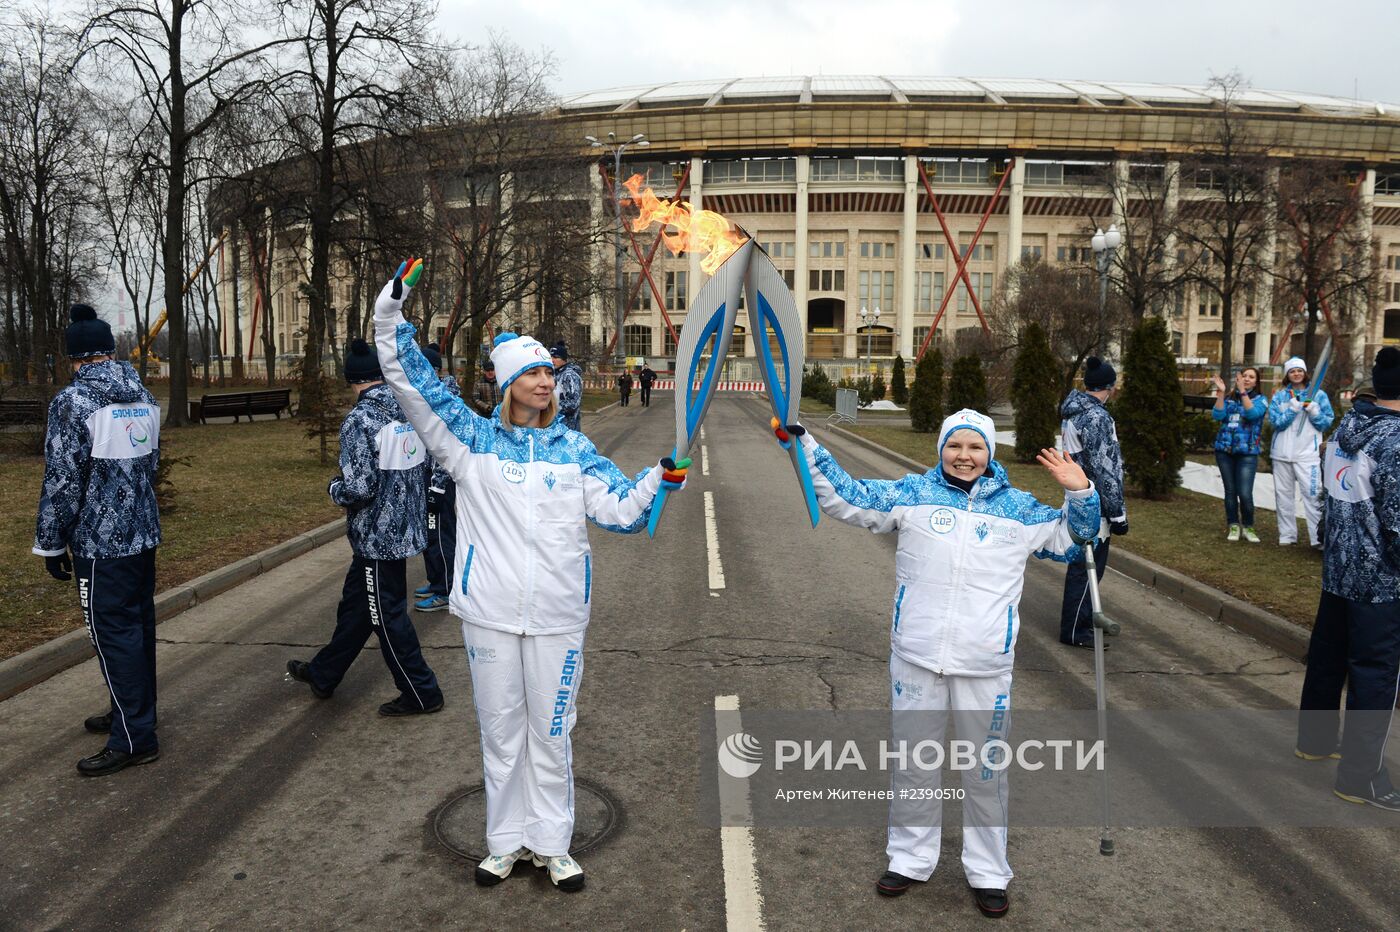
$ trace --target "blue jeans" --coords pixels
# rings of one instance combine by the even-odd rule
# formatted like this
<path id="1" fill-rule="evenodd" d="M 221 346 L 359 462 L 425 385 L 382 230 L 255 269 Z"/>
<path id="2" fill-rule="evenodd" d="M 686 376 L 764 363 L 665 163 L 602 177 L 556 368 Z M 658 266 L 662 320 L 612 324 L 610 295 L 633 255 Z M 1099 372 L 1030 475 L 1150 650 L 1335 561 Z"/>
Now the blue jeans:
<path id="1" fill-rule="evenodd" d="M 1258 454 L 1227 453 L 1217 450 L 1215 454 L 1217 465 L 1220 471 L 1224 488 L 1225 510 L 1228 524 L 1242 524 L 1246 527 L 1254 527 L 1254 515 L 1253 489 L 1258 460 Z"/>

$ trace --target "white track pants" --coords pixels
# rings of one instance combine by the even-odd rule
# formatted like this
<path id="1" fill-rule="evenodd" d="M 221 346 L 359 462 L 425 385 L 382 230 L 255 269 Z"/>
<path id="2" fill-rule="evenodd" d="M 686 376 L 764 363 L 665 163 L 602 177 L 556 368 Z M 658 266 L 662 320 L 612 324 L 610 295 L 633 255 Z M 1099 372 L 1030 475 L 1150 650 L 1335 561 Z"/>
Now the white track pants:
<path id="1" fill-rule="evenodd" d="M 522 636 L 463 623 L 463 634 L 468 653 L 474 700 L 480 729 L 486 799 L 487 845 L 490 855 L 508 855 L 523 846 L 542 856 L 567 855 L 574 827 L 574 794 L 570 734 L 576 718 L 575 709 L 583 672 L 584 630 L 569 634 Z"/>
<path id="2" fill-rule="evenodd" d="M 989 677 L 943 676 L 891 656 L 892 709 L 897 713 L 926 712 L 927 716 L 900 718 L 895 731 L 909 738 L 910 723 L 919 722 L 920 738 L 946 744 L 948 713 L 951 709 L 958 738 L 977 741 L 979 757 L 982 745 L 989 737 L 1010 738 L 1004 729 L 993 730 L 993 709 L 1009 709 L 1012 673 Z M 1005 889 L 1013 875 L 1007 857 L 1007 807 L 1009 802 L 1006 769 L 996 770 L 985 781 L 980 767 L 962 772 L 964 824 L 962 862 L 967 881 L 975 888 Z M 935 801 L 920 811 L 930 815 L 931 826 L 891 825 L 888 830 L 887 852 L 890 870 L 916 880 L 928 880 L 939 859 L 941 839 L 941 805 Z M 892 783 L 897 799 L 900 789 L 927 788 L 937 790 L 941 784 L 940 771 L 896 771 Z"/>
<path id="3" fill-rule="evenodd" d="M 1318 544 L 1318 524 L 1321 512 L 1320 495 L 1322 487 L 1320 465 L 1316 459 L 1290 462 L 1272 461 L 1280 544 L 1294 544 L 1297 539 L 1295 496 L 1301 494 L 1310 544 Z"/>

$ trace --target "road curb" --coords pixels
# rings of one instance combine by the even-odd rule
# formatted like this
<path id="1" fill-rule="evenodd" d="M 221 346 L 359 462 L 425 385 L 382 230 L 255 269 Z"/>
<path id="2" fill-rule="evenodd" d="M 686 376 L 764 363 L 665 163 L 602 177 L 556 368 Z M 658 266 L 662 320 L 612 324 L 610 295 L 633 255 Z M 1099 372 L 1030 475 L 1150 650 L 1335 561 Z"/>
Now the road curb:
<path id="1" fill-rule="evenodd" d="M 157 624 L 196 605 L 325 544 L 341 538 L 345 532 L 345 519 L 341 518 L 158 594 L 155 599 Z M 0 662 L 0 702 L 94 656 L 94 651 L 86 630 L 80 628 Z"/>
<path id="2" fill-rule="evenodd" d="M 1310 635 L 1309 631 L 1282 618 L 1179 572 L 1159 565 L 1119 546 L 1111 550 L 1110 567 L 1169 598 L 1179 602 L 1219 623 L 1249 636 L 1296 660 L 1305 660 Z M 817 425 L 869 450 L 880 454 L 919 474 L 927 472 L 929 467 L 866 438 L 842 428 L 828 425 Z"/>

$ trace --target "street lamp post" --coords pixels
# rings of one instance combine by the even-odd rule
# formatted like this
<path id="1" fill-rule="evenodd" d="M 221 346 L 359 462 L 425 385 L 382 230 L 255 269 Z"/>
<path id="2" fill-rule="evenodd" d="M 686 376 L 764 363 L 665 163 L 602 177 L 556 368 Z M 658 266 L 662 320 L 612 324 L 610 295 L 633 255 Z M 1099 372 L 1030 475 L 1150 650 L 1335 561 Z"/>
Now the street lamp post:
<path id="1" fill-rule="evenodd" d="M 1104 320 L 1105 316 L 1109 273 L 1111 269 L 1117 247 L 1121 244 L 1122 237 L 1115 224 L 1111 224 L 1107 232 L 1097 229 L 1091 240 L 1091 245 L 1096 257 L 1097 267 L 1100 278 L 1100 295 L 1097 326 L 1097 342 L 1100 353 L 1106 353 L 1104 342 Z"/>
<path id="2" fill-rule="evenodd" d="M 650 144 L 643 133 L 638 133 L 627 141 L 617 144 L 615 133 L 608 131 L 606 143 L 591 135 L 583 137 L 593 149 L 606 149 L 612 153 L 614 164 L 611 193 L 614 202 L 617 225 L 617 243 L 615 251 L 615 344 L 614 363 L 620 368 L 624 367 L 626 353 L 623 336 L 625 305 L 623 277 L 624 234 L 620 190 L 621 186 L 620 175 L 623 154 L 629 146 L 646 147 Z"/>
<path id="3" fill-rule="evenodd" d="M 866 307 L 862 307 L 860 311 L 862 326 L 866 329 L 867 359 L 867 372 L 873 372 L 873 359 L 871 351 L 871 333 L 873 325 L 878 323 L 882 310 L 877 306 L 871 314 Z"/>

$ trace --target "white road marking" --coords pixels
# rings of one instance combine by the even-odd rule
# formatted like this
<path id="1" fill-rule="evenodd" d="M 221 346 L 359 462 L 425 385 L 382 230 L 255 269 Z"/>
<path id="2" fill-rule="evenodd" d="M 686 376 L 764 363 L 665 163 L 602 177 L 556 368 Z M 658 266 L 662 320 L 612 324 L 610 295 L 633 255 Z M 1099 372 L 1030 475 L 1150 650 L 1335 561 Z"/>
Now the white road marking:
<path id="1" fill-rule="evenodd" d="M 705 433 L 705 429 L 703 425 L 701 425 L 700 430 L 699 439 L 703 442 L 705 441 L 706 437 Z"/>
<path id="2" fill-rule="evenodd" d="M 709 467 L 707 446 L 702 445 L 701 450 L 702 475 L 707 476 L 709 475 Z"/>
<path id="3" fill-rule="evenodd" d="M 726 928 L 732 932 L 762 932 L 766 928 L 762 914 L 763 899 L 759 887 L 752 828 L 751 807 L 746 781 L 731 781 L 720 775 L 721 841 L 725 898 Z M 740 724 L 738 695 L 715 696 L 714 705 L 716 712 L 732 714 L 717 717 L 717 721 L 736 726 Z M 742 729 L 725 727 L 717 730 L 717 740 L 722 741 L 733 731 Z M 740 824 L 722 824 L 732 821 Z"/>
<path id="4" fill-rule="evenodd" d="M 704 494 L 705 523 L 708 563 L 709 589 L 714 590 L 725 588 L 725 580 L 720 557 L 717 526 L 715 515 L 713 492 L 708 490 Z"/>

